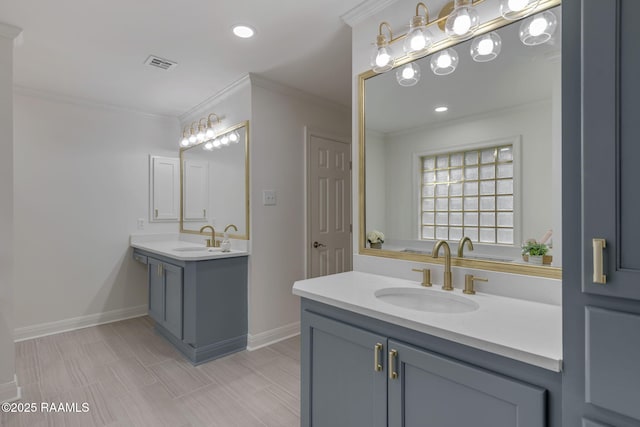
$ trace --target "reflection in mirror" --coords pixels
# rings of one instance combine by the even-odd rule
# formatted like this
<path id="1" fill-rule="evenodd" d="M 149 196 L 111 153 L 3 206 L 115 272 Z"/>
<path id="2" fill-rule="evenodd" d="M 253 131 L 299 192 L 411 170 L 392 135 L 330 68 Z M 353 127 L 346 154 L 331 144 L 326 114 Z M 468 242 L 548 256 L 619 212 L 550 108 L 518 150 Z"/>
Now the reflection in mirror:
<path id="1" fill-rule="evenodd" d="M 465 250 L 464 258 L 525 264 L 520 247 L 529 239 L 546 239 L 551 248 L 544 260 L 554 266 L 561 266 L 560 158 L 561 146 L 560 28 L 549 42 L 535 46 L 524 46 L 519 37 L 520 21 L 496 30 L 501 40 L 501 53 L 492 61 L 478 62 L 471 58 L 474 52 L 473 39 L 452 47 L 459 55 L 456 70 L 446 75 L 437 75 L 431 70 L 432 55 L 413 61 L 421 70 L 420 82 L 410 87 L 399 85 L 394 71 L 365 79 L 363 96 L 364 144 L 361 148 L 365 195 L 362 216 L 361 248 L 369 247 L 365 238 L 367 231 L 378 230 L 385 234 L 384 251 L 403 253 L 429 254 L 435 240 L 449 240 L 454 249 L 461 238 L 469 237 L 473 243 L 474 251 Z M 560 6 L 551 10 L 560 21 Z"/>
<path id="2" fill-rule="evenodd" d="M 200 234 L 199 230 L 206 225 L 214 225 L 217 235 L 221 236 L 225 228 L 230 224 L 237 226 L 237 232 L 228 234 L 231 238 L 242 239 L 249 239 L 248 182 L 248 122 L 243 122 L 218 133 L 216 139 L 181 150 L 181 232 Z"/>

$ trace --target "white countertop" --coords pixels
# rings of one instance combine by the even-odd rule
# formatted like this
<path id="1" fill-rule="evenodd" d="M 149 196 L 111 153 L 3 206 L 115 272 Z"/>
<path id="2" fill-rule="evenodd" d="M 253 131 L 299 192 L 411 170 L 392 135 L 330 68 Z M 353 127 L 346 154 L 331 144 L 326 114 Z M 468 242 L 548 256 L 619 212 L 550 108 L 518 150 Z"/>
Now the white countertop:
<path id="1" fill-rule="evenodd" d="M 170 240 L 136 240 L 132 238 L 130 244 L 132 247 L 136 248 L 182 261 L 192 261 L 209 260 L 242 256 L 249 256 L 248 251 L 233 249 L 229 252 L 223 252 L 218 248 L 209 248 L 214 250 L 209 252 L 204 244 L 198 244 L 187 241 L 174 239 Z M 202 251 L 177 251 L 174 249 L 183 248 L 194 248 L 201 247 Z"/>
<path id="2" fill-rule="evenodd" d="M 451 292 L 458 296 L 465 297 L 479 304 L 479 309 L 471 312 L 454 314 L 417 311 L 389 304 L 375 297 L 374 292 L 382 288 L 403 287 L 422 288 L 419 282 L 360 272 L 348 272 L 295 282 L 292 292 L 296 295 L 432 335 L 520 361 L 559 373 L 562 368 L 562 317 L 561 306 L 547 304 L 480 293 L 465 296 L 458 288 Z M 450 294 L 435 284 L 429 290 Z"/>

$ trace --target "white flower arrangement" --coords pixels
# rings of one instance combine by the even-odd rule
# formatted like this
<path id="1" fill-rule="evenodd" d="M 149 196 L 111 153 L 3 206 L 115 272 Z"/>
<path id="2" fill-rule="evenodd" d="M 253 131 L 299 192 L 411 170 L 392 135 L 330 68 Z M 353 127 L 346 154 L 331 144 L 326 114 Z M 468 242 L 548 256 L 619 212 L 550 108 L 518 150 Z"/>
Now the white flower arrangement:
<path id="1" fill-rule="evenodd" d="M 372 230 L 367 233 L 366 237 L 368 242 L 373 244 L 378 243 L 384 243 L 384 239 L 385 237 L 383 233 L 379 231 L 376 230 Z"/>

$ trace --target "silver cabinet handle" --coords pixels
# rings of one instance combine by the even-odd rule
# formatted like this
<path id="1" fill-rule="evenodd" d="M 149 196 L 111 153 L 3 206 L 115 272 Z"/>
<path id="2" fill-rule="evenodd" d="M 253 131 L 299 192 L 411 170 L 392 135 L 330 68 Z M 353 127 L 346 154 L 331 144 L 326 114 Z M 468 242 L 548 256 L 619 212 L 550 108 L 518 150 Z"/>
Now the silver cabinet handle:
<path id="1" fill-rule="evenodd" d="M 380 343 L 376 343 L 374 347 L 374 371 L 379 372 L 383 370 L 383 366 L 380 362 L 380 357 L 383 350 L 383 345 Z"/>
<path id="2" fill-rule="evenodd" d="M 601 238 L 592 238 L 593 254 L 593 282 L 599 284 L 606 284 L 606 276 L 603 271 L 604 270 L 603 259 L 603 251 L 606 247 L 606 240 Z"/>
<path id="3" fill-rule="evenodd" d="M 397 350 L 393 349 L 389 351 L 389 378 L 392 379 L 396 379 L 398 378 L 398 374 L 395 367 L 395 358 L 396 360 L 398 354 Z"/>

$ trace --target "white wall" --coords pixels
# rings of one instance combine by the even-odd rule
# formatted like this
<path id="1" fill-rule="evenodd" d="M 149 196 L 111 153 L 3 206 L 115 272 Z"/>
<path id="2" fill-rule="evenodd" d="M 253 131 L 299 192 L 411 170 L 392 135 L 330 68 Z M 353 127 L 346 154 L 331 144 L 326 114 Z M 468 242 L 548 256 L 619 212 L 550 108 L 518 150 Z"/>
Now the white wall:
<path id="1" fill-rule="evenodd" d="M 14 381 L 15 369 L 15 347 L 13 342 L 14 310 L 13 302 L 14 282 L 14 258 L 13 254 L 14 234 L 13 226 L 15 219 L 13 210 L 14 206 L 14 191 L 13 187 L 14 175 L 13 155 L 14 151 L 13 124 L 13 52 L 14 38 L 20 33 L 19 29 L 0 23 L 0 352 L 0 402 L 18 397 L 19 389 Z"/>
<path id="2" fill-rule="evenodd" d="M 300 322 L 299 298 L 292 295 L 291 290 L 294 281 L 305 278 L 306 254 L 307 248 L 305 222 L 305 126 L 338 136 L 342 135 L 348 138 L 350 127 L 349 111 L 346 107 L 338 106 L 252 76 L 251 206 L 252 228 L 252 254 L 250 260 L 250 302 L 249 337 L 250 345 L 259 345 L 262 334 Z M 277 194 L 277 206 L 262 206 L 262 190 L 275 190 Z"/>
<path id="3" fill-rule="evenodd" d="M 179 132 L 177 119 L 149 115 L 62 98 L 22 91 L 18 92 L 15 98 L 15 278 L 15 323 L 17 336 L 36 334 L 52 322 L 66 321 L 72 327 L 74 322 L 69 319 L 113 311 L 118 312 L 139 308 L 146 312 L 147 290 L 144 265 L 132 261 L 128 235 L 137 231 L 136 218 L 145 218 L 145 232 L 177 232 L 177 223 L 147 223 L 149 216 L 149 154 L 177 157 Z"/>
<path id="4" fill-rule="evenodd" d="M 553 210 L 551 193 L 553 188 L 552 169 L 552 137 L 551 130 L 552 114 L 551 101 L 536 103 L 445 123 L 424 129 L 395 135 L 385 135 L 385 157 L 388 170 L 395 171 L 387 175 L 385 191 L 387 195 L 387 222 L 384 230 L 395 239 L 416 239 L 418 217 L 416 213 L 418 206 L 416 192 L 420 191 L 416 186 L 416 171 L 414 167 L 414 155 L 427 152 L 447 152 L 456 147 L 462 147 L 514 137 L 521 136 L 521 152 L 520 161 L 521 191 L 522 239 L 539 238 L 553 227 Z M 369 140 L 367 140 L 367 163 L 369 160 Z M 514 244 L 518 247 L 521 242 L 515 240 Z"/>
<path id="5" fill-rule="evenodd" d="M 381 231 L 388 234 L 387 210 L 388 206 L 387 201 L 387 168 L 385 135 L 374 131 L 368 130 L 366 134 L 367 147 L 366 156 L 367 167 L 365 171 L 367 184 L 366 193 L 367 231 L 374 230 Z M 357 210 L 357 198 L 353 197 L 354 210 Z"/>

